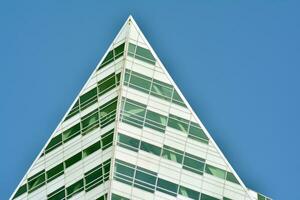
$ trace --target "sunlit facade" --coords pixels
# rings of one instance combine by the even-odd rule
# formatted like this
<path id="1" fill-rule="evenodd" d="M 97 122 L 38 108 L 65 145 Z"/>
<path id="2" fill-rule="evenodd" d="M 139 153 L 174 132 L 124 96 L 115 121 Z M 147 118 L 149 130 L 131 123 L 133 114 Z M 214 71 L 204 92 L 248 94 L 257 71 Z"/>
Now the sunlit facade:
<path id="1" fill-rule="evenodd" d="M 234 171 L 212 138 L 187 102 L 133 19 L 129 17 L 77 97 L 22 180 L 11 198 L 15 200 L 50 200 L 73 199 L 104 200 L 108 199 L 119 200 L 135 199 L 155 200 L 191 199 L 206 200 L 270 200 L 268 198 L 248 189 Z"/>

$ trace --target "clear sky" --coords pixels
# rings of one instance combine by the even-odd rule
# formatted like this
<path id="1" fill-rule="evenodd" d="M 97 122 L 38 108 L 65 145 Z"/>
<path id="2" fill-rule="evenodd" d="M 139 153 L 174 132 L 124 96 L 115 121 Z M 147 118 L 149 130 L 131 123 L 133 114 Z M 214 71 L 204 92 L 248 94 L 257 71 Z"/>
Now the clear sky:
<path id="1" fill-rule="evenodd" d="M 300 120 L 300 38 L 300 1 L 276 0 L 253 0 L 249 1 L 227 0 L 183 1 L 179 3 L 172 1 L 113 1 L 109 3 L 97 0 L 82 1 L 76 0 L 27 1 L 1 0 L 0 5 L 0 148 L 1 155 L 0 176 L 0 199 L 7 199 L 15 188 L 76 96 L 128 16 L 132 14 L 152 46 L 191 105 L 241 178 L 248 187 L 263 193 L 275 199 L 284 200 L 300 199 L 299 187 L 300 173 L 300 134 L 299 130 Z"/>

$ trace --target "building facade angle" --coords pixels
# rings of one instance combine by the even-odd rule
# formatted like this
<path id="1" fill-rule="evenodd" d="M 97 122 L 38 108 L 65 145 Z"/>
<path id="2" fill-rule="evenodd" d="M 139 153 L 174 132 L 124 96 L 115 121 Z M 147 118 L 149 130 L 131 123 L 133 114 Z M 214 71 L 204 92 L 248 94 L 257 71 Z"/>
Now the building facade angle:
<path id="1" fill-rule="evenodd" d="M 110 199 L 115 200 L 155 200 L 191 199 L 202 200 L 270 200 L 270 198 L 247 188 L 231 166 L 213 139 L 192 109 L 159 59 L 141 31 L 133 18 L 129 16 L 107 51 L 40 153 L 31 166 L 12 195 L 10 200 L 52 200 L 75 199 L 102 200 Z"/>

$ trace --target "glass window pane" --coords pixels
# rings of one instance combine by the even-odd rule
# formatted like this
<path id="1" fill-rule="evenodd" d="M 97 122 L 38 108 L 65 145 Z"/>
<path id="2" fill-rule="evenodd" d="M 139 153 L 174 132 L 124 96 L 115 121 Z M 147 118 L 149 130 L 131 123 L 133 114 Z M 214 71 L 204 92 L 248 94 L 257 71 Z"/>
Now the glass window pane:
<path id="1" fill-rule="evenodd" d="M 143 61 L 153 64 L 155 64 L 155 59 L 149 50 L 141 47 L 139 46 L 137 46 L 136 51 L 136 58 L 137 58 Z"/>
<path id="2" fill-rule="evenodd" d="M 145 125 L 145 126 L 164 133 L 167 122 L 167 117 L 164 116 L 149 110 L 147 110 Z"/>
<path id="3" fill-rule="evenodd" d="M 144 117 L 146 108 L 145 107 L 144 105 L 141 105 L 136 102 L 130 100 L 126 100 L 124 108 L 124 110 L 134 115 L 141 116 L 139 117 Z"/>
<path id="4" fill-rule="evenodd" d="M 163 98 L 169 101 L 170 101 L 172 96 L 173 88 L 172 86 L 157 80 L 154 80 L 151 88 L 151 94 L 155 96 L 159 96 L 157 97 Z"/>
<path id="5" fill-rule="evenodd" d="M 180 186 L 179 190 L 179 194 L 192 199 L 198 200 L 200 195 L 200 193 L 191 189 L 190 189 L 186 187 Z"/>
<path id="6" fill-rule="evenodd" d="M 136 45 L 135 45 L 131 43 L 129 43 L 128 47 L 128 51 L 134 54 L 135 53 Z"/>
<path id="7" fill-rule="evenodd" d="M 102 128 L 113 122 L 115 120 L 116 114 L 117 98 L 114 98 L 114 99 L 108 102 L 102 106 L 100 108 L 100 118 L 101 128 Z"/>
<path id="8" fill-rule="evenodd" d="M 82 152 L 80 152 L 76 154 L 65 161 L 65 164 L 66 168 L 67 168 L 74 164 L 82 159 Z"/>
<path id="9" fill-rule="evenodd" d="M 193 122 L 192 121 L 189 129 L 189 136 L 193 138 L 193 139 L 200 140 L 202 142 L 208 143 L 208 138 L 205 134 L 203 130 L 201 129 L 199 125 Z"/>
<path id="10" fill-rule="evenodd" d="M 114 58 L 113 51 L 114 50 L 112 50 L 108 52 L 107 56 L 106 56 L 98 70 L 105 66 L 106 65 L 113 61 L 113 56 Z"/>
<path id="11" fill-rule="evenodd" d="M 80 125 L 79 123 L 74 126 L 70 128 L 62 133 L 62 138 L 64 142 L 66 142 L 78 135 L 80 134 Z"/>
<path id="12" fill-rule="evenodd" d="M 23 194 L 27 192 L 27 184 L 23 184 L 25 185 L 20 186 L 15 195 L 14 194 L 14 199 Z"/>
<path id="13" fill-rule="evenodd" d="M 66 188 L 67 193 L 67 197 L 69 198 L 76 194 L 80 192 L 84 189 L 83 186 L 84 182 L 83 184 L 83 179 L 82 179 L 78 181 Z"/>
<path id="14" fill-rule="evenodd" d="M 164 145 L 163 150 L 162 157 L 166 159 L 174 161 L 181 164 L 183 159 L 183 152 L 174 148 Z"/>
<path id="15" fill-rule="evenodd" d="M 181 98 L 175 89 L 174 90 L 172 100 L 173 103 L 180 105 L 184 107 L 186 107 L 186 106 Z"/>
<path id="16" fill-rule="evenodd" d="M 130 150 L 136 151 L 137 152 L 139 148 L 139 145 L 140 141 L 136 139 L 120 133 L 118 135 L 118 140 L 120 144 L 120 146 L 121 146 Z"/>
<path id="17" fill-rule="evenodd" d="M 127 165 L 122 162 L 118 162 L 116 163 L 115 172 L 115 179 L 119 181 L 127 184 L 132 185 L 134 173 L 134 169 L 132 167 Z"/>
<path id="18" fill-rule="evenodd" d="M 137 170 L 135 176 L 135 182 L 134 186 L 139 188 L 150 192 L 154 192 L 156 179 L 156 176 L 151 175 L 141 171 Z"/>
<path id="19" fill-rule="evenodd" d="M 83 150 L 83 158 L 87 157 L 88 156 L 101 148 L 101 144 L 99 141 L 95 143 Z"/>
<path id="20" fill-rule="evenodd" d="M 258 200 L 266 200 L 266 198 L 262 195 L 258 193 L 257 196 L 258 194 Z"/>
<path id="21" fill-rule="evenodd" d="M 218 200 L 220 199 L 207 195 L 202 193 L 201 196 L 201 200 Z"/>
<path id="22" fill-rule="evenodd" d="M 46 172 L 47 178 L 47 182 L 49 182 L 56 178 L 57 177 L 63 174 L 64 172 L 64 168 L 63 163 L 60 164 L 52 168 Z"/>
<path id="23" fill-rule="evenodd" d="M 65 197 L 65 190 L 64 186 L 62 187 L 61 187 L 53 192 L 47 195 L 47 200 L 63 200 Z"/>
<path id="24" fill-rule="evenodd" d="M 165 193 L 170 194 L 168 195 L 176 196 L 177 190 L 178 189 L 178 185 L 168 181 L 158 178 L 157 185 L 157 190 L 162 192 Z"/>
<path id="25" fill-rule="evenodd" d="M 123 43 L 121 44 L 114 49 L 109 52 L 101 64 L 101 65 L 98 69 L 98 70 L 105 66 L 106 65 L 110 63 L 123 55 L 123 54 L 125 43 Z"/>
<path id="26" fill-rule="evenodd" d="M 149 143 L 148 143 L 141 141 L 141 145 L 140 149 L 153 154 L 159 156 L 160 156 L 161 152 L 161 148 L 156 146 Z"/>
<path id="27" fill-rule="evenodd" d="M 112 146 L 113 138 L 114 129 L 111 130 L 103 135 L 101 136 L 102 146 L 102 150 L 104 150 Z"/>
<path id="28" fill-rule="evenodd" d="M 115 59 L 116 59 L 122 56 L 124 51 L 125 43 L 122 44 L 118 46 L 114 49 L 114 53 Z"/>
<path id="29" fill-rule="evenodd" d="M 126 69 L 124 80 L 126 86 L 128 86 L 129 81 L 130 77 L 130 70 Z"/>
<path id="30" fill-rule="evenodd" d="M 45 181 L 45 170 L 42 170 L 42 171 L 29 178 L 28 179 L 28 191 L 29 193 L 35 190 L 43 185 L 44 185 Z"/>
<path id="31" fill-rule="evenodd" d="M 184 163 L 183 161 L 184 165 L 183 168 L 188 170 L 202 175 L 203 174 L 204 166 L 204 160 L 200 158 L 198 158 L 192 155 L 188 154 L 186 154 L 184 158 Z"/>
<path id="32" fill-rule="evenodd" d="M 93 88 L 93 89 L 87 92 L 81 96 L 80 97 L 80 104 L 81 110 L 82 110 L 96 102 L 97 102 L 97 88 Z"/>
<path id="33" fill-rule="evenodd" d="M 144 117 L 145 117 L 146 106 L 140 104 L 136 102 L 126 99 L 125 103 L 123 103 L 124 105 L 124 110 L 122 113 L 122 121 L 129 124 L 139 128 L 142 128 L 143 126 Z"/>
<path id="34" fill-rule="evenodd" d="M 205 168 L 205 172 L 212 175 L 220 178 L 225 179 L 226 173 L 226 171 L 221 169 L 208 164 L 206 164 Z"/>
<path id="35" fill-rule="evenodd" d="M 83 117 L 81 122 L 82 130 L 83 134 L 86 134 L 91 131 L 98 127 L 99 127 L 99 123 L 98 123 L 99 118 L 98 109 L 96 109 L 94 110 L 88 114 Z"/>
<path id="36" fill-rule="evenodd" d="M 226 180 L 233 182 L 234 183 L 235 183 L 239 184 L 238 180 L 236 178 L 233 174 L 234 173 L 228 172 L 227 171 Z"/>
<path id="37" fill-rule="evenodd" d="M 111 199 L 114 200 L 129 200 L 129 199 L 115 194 L 112 194 L 112 195 Z"/>
<path id="38" fill-rule="evenodd" d="M 99 185 L 103 183 L 103 178 L 102 165 L 101 165 L 94 168 L 85 174 L 85 187 L 87 192 Z"/>
<path id="39" fill-rule="evenodd" d="M 110 75 L 103 79 L 104 80 L 99 81 L 98 85 L 99 95 L 100 96 L 102 95 L 111 89 L 116 87 L 116 81 L 115 74 L 114 73 Z"/>
<path id="40" fill-rule="evenodd" d="M 51 139 L 51 140 L 45 149 L 45 153 L 47 153 L 51 151 L 62 144 L 62 134 L 60 134 L 58 135 Z"/>
<path id="41" fill-rule="evenodd" d="M 175 116 L 171 114 L 169 115 L 168 126 L 183 132 L 188 132 L 188 125 L 189 121 L 179 117 Z"/>
<path id="42" fill-rule="evenodd" d="M 107 194 L 105 194 L 96 199 L 97 200 L 107 200 Z"/>
<path id="43" fill-rule="evenodd" d="M 133 88 L 141 91 L 147 93 L 150 91 L 151 83 L 151 79 L 147 77 L 137 73 L 132 72 L 129 83 L 130 83 L 129 86 Z"/>

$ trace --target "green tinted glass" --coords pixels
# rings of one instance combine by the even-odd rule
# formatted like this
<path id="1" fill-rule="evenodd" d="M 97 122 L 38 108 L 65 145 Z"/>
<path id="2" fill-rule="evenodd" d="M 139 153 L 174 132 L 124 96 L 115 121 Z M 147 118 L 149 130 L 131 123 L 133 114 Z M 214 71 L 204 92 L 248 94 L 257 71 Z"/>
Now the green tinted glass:
<path id="1" fill-rule="evenodd" d="M 157 177 L 152 175 L 139 170 L 137 170 L 135 175 L 135 179 L 134 186 L 147 191 L 150 192 L 154 192 L 156 179 L 156 178 Z"/>
<path id="2" fill-rule="evenodd" d="M 63 174 L 64 172 L 64 168 L 63 163 L 60 164 L 52 168 L 46 172 L 47 178 L 47 182 L 49 182 L 59 176 Z"/>
<path id="3" fill-rule="evenodd" d="M 87 157 L 88 156 L 101 148 L 101 144 L 99 141 L 95 143 L 83 150 L 83 158 Z"/>
<path id="4" fill-rule="evenodd" d="M 67 169 L 69 167 L 71 166 L 82 159 L 82 152 L 80 152 L 76 154 L 65 161 L 65 165 Z"/>
<path id="5" fill-rule="evenodd" d="M 171 114 L 169 115 L 168 126 L 183 132 L 187 132 L 188 131 L 188 127 L 189 121 L 179 117 L 175 116 Z"/>
<path id="6" fill-rule="evenodd" d="M 166 125 L 167 121 L 167 117 L 164 116 L 149 110 L 147 110 L 145 125 L 145 126 L 164 133 Z"/>
<path id="7" fill-rule="evenodd" d="M 193 122 L 192 121 L 189 129 L 189 137 L 194 138 L 192 139 L 200 140 L 202 142 L 208 143 L 208 138 L 204 132 L 200 127 L 199 125 Z"/>
<path id="8" fill-rule="evenodd" d="M 160 156 L 161 152 L 161 148 L 156 146 L 149 143 L 148 143 L 141 141 L 141 145 L 140 149 L 147 152 L 151 153 L 155 155 Z"/>
<path id="9" fill-rule="evenodd" d="M 33 176 L 29 178 L 28 179 L 28 189 L 29 193 L 35 190 L 43 185 L 44 185 L 45 181 L 45 170 L 43 170 Z"/>
<path id="10" fill-rule="evenodd" d="M 114 49 L 114 53 L 115 59 L 116 59 L 122 56 L 124 51 L 125 43 L 122 44 L 118 46 Z"/>
<path id="11" fill-rule="evenodd" d="M 80 105 L 81 109 L 83 109 L 92 104 L 96 102 L 97 100 L 97 88 L 93 88 L 93 89 L 87 92 L 81 96 L 80 97 Z"/>
<path id="12" fill-rule="evenodd" d="M 195 156 L 194 156 L 190 154 L 186 154 L 185 158 L 184 156 L 184 160 L 183 164 L 184 164 L 183 168 L 194 172 L 202 175 L 203 174 L 204 166 L 204 160 Z"/>
<path id="13" fill-rule="evenodd" d="M 148 78 L 148 77 L 132 72 L 129 83 L 130 83 L 130 86 L 134 88 L 143 92 L 148 93 L 150 91 L 151 83 L 151 79 Z"/>
<path id="14" fill-rule="evenodd" d="M 183 159 L 183 151 L 178 150 L 174 148 L 164 145 L 162 155 L 162 157 L 167 159 L 170 160 L 174 161 L 181 164 Z"/>
<path id="15" fill-rule="evenodd" d="M 176 196 L 177 191 L 178 187 L 178 185 L 173 183 L 160 178 L 158 178 L 157 185 L 157 190 L 170 195 L 175 196 Z"/>
<path id="16" fill-rule="evenodd" d="M 186 187 L 180 186 L 179 190 L 179 194 L 186 197 L 197 200 L 199 199 L 200 193 L 191 189 L 190 189 Z"/>
<path id="17" fill-rule="evenodd" d="M 78 181 L 66 188 L 68 198 L 69 198 L 78 193 L 82 191 L 83 191 L 84 187 L 83 188 L 84 182 L 83 184 L 83 179 L 82 179 Z"/>
<path id="18" fill-rule="evenodd" d="M 58 135 L 51 139 L 51 140 L 45 149 L 46 154 L 47 153 L 51 151 L 62 144 L 62 135 L 60 134 Z"/>
<path id="19" fill-rule="evenodd" d="M 110 75 L 104 79 L 100 81 L 99 81 L 98 85 L 99 95 L 103 95 L 105 93 L 109 90 L 115 87 L 116 85 L 116 80 L 115 75 L 114 73 Z"/>
<path id="20" fill-rule="evenodd" d="M 102 165 L 98 166 L 89 171 L 90 172 L 85 173 L 85 177 L 86 191 L 89 191 L 99 185 L 103 183 L 103 178 Z"/>
<path id="21" fill-rule="evenodd" d="M 225 179 L 226 173 L 226 171 L 221 169 L 208 164 L 206 164 L 205 168 L 205 172 L 212 175 L 220 178 Z"/>
<path id="22" fill-rule="evenodd" d="M 227 171 L 226 180 L 233 182 L 234 183 L 235 183 L 239 184 L 238 180 L 236 178 L 233 174 L 234 173 L 228 172 Z"/>
<path id="23" fill-rule="evenodd" d="M 124 104 L 124 106 L 122 116 L 122 121 L 134 126 L 141 128 L 143 127 L 143 121 L 145 116 L 146 108 L 145 106 L 133 101 L 127 99 Z"/>
<path id="24" fill-rule="evenodd" d="M 99 127 L 99 123 L 98 123 L 99 118 L 98 109 L 95 109 L 95 110 L 91 112 L 83 117 L 81 123 L 83 134 L 86 134 L 91 131 L 98 127 Z"/>
<path id="25" fill-rule="evenodd" d="M 121 146 L 130 150 L 136 151 L 137 152 L 138 150 L 140 141 L 136 139 L 120 133 L 118 135 L 118 141 L 122 144 Z"/>
<path id="26" fill-rule="evenodd" d="M 23 194 L 27 192 L 27 184 L 23 184 L 25 185 L 20 186 L 15 195 L 14 194 L 14 199 Z"/>
<path id="27" fill-rule="evenodd" d="M 156 80 L 154 80 L 151 88 L 151 94 L 155 96 L 160 96 L 158 97 L 163 98 L 170 101 L 172 96 L 173 88 L 172 86 L 160 81 Z"/>
<path id="28" fill-rule="evenodd" d="M 62 187 L 61 187 L 53 192 L 47 195 L 47 200 L 63 200 L 65 197 L 65 190 L 64 186 Z"/>
<path id="29" fill-rule="evenodd" d="M 114 200 L 131 200 L 129 199 L 124 197 L 114 194 L 113 193 L 111 199 Z"/>
<path id="30" fill-rule="evenodd" d="M 114 130 L 112 130 L 108 132 L 101 136 L 102 145 L 102 149 L 104 150 L 110 147 L 111 145 L 112 147 L 113 137 Z"/>
<path id="31" fill-rule="evenodd" d="M 74 126 L 70 128 L 62 133 L 62 138 L 64 142 L 66 142 L 78 135 L 80 134 L 80 125 L 79 123 Z"/>
<path id="32" fill-rule="evenodd" d="M 186 107 L 186 106 L 181 98 L 175 89 L 174 90 L 172 100 L 172 102 L 181 106 Z"/>
<path id="33" fill-rule="evenodd" d="M 149 63 L 151 64 L 155 64 L 155 59 L 149 50 L 141 47 L 139 46 L 137 46 L 136 51 L 136 58 Z"/>
<path id="34" fill-rule="evenodd" d="M 128 48 L 128 50 L 129 52 L 134 54 L 136 49 L 136 45 L 135 45 L 131 43 L 129 43 Z"/>
<path id="35" fill-rule="evenodd" d="M 202 193 L 201 196 L 201 200 L 218 200 L 220 199 L 207 195 Z"/>

